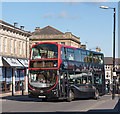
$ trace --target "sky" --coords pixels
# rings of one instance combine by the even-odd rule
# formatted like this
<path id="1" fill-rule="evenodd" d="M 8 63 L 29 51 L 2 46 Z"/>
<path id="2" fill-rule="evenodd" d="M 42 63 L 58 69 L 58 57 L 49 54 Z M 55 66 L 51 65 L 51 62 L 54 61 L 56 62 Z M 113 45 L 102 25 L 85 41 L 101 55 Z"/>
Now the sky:
<path id="1" fill-rule="evenodd" d="M 92 1 L 86 2 L 38 2 L 40 1 L 34 2 L 29 2 L 29 0 L 26 2 L 15 2 L 3 1 L 2 4 L 2 20 L 9 23 L 13 25 L 15 23 L 13 22 L 18 22 L 18 27 L 22 26 L 21 25 L 25 26 L 25 30 L 33 32 L 36 27 L 38 27 L 42 28 L 49 25 L 55 28 L 64 33 L 67 32 L 72 32 L 72 34 L 80 38 L 81 43 L 87 45 L 87 49 L 90 49 L 95 50 L 96 46 L 97 46 L 102 49 L 101 50 L 103 54 L 104 52 L 105 57 L 112 57 L 113 55 L 113 27 L 113 10 L 111 9 L 102 9 L 98 7 L 102 6 L 115 7 L 116 9 L 116 57 L 118 57 L 118 2 L 90 2 Z"/>

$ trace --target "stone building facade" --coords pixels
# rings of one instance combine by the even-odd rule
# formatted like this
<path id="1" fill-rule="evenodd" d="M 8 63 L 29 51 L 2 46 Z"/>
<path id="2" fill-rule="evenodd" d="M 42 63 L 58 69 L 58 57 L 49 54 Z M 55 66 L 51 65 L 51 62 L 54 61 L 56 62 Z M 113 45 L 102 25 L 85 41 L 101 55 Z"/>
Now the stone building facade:
<path id="1" fill-rule="evenodd" d="M 28 65 L 29 51 L 29 39 L 30 33 L 24 30 L 24 26 L 20 26 L 22 27 L 20 28 L 17 27 L 17 23 L 14 23 L 14 25 L 12 25 L 1 20 L 0 21 L 0 76 L 1 90 L 3 93 L 6 92 L 10 92 L 12 91 L 12 87 L 14 89 L 13 92 L 21 90 L 21 83 L 24 82 L 26 91 L 27 91 L 27 72 Z M 13 84 L 13 87 L 12 86 Z"/>
<path id="2" fill-rule="evenodd" d="M 104 57 L 104 61 L 105 71 L 105 76 L 106 82 L 109 81 L 110 83 L 110 85 L 113 81 L 113 58 L 111 57 Z M 115 65 L 116 77 L 116 81 L 119 82 L 120 80 L 120 58 L 116 58 L 115 61 Z"/>
<path id="3" fill-rule="evenodd" d="M 30 36 L 31 45 L 36 44 L 34 43 L 47 42 L 55 42 L 61 44 L 75 47 L 80 48 L 86 49 L 86 45 L 81 45 L 80 38 L 81 37 L 77 37 L 70 32 L 66 32 L 64 33 L 50 26 L 47 26 L 41 29 L 38 27 L 37 26 L 35 30 L 32 34 L 32 36 Z"/>

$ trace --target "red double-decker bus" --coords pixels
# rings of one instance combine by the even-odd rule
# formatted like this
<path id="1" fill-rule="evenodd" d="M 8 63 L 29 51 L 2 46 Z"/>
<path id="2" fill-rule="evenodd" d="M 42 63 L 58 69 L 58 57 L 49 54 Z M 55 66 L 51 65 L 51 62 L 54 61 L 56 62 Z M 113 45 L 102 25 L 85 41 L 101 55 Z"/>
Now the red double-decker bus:
<path id="1" fill-rule="evenodd" d="M 51 42 L 41 42 L 43 43 L 38 43 L 32 46 L 30 54 L 29 63 L 29 77 L 28 79 L 29 97 L 35 97 L 40 98 L 44 100 L 53 98 L 54 99 L 61 99 L 59 98 L 66 99 L 67 101 L 71 101 L 75 98 L 79 98 L 92 97 L 96 99 L 100 96 L 98 95 L 103 95 L 105 92 L 105 88 L 104 61 L 104 57 L 102 53 L 100 53 L 83 49 L 59 44 Z"/>

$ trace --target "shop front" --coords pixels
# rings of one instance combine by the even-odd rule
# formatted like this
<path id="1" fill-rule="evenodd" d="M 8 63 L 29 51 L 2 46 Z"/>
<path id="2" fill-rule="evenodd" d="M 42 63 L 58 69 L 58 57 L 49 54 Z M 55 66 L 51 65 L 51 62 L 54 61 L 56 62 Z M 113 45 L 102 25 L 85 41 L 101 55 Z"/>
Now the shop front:
<path id="1" fill-rule="evenodd" d="M 18 60 L 24 67 L 25 68 L 21 71 L 21 79 L 25 79 L 24 80 L 24 86 L 25 92 L 28 92 L 28 66 L 29 60 L 27 59 L 18 59 Z M 22 77 L 23 75 L 25 77 L 23 78 Z"/>
<path id="2" fill-rule="evenodd" d="M 18 59 L 14 58 L 4 57 L 0 56 L 0 83 L 1 89 L 0 91 L 3 93 L 12 92 L 13 90 L 14 94 L 17 90 L 18 91 L 22 90 L 22 82 L 23 84 L 27 81 L 25 81 L 26 77 L 26 69 L 27 69 Z"/>

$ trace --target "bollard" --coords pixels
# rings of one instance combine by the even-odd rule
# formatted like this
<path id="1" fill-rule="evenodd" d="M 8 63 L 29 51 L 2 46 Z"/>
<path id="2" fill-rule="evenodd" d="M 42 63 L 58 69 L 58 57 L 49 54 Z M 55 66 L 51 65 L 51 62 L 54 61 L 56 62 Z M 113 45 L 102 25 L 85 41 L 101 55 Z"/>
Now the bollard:
<path id="1" fill-rule="evenodd" d="M 24 85 L 22 81 L 22 95 L 24 95 Z"/>
<path id="2" fill-rule="evenodd" d="M 115 84 L 113 84 L 112 96 L 112 99 L 116 98 L 115 97 Z"/>
<path id="3" fill-rule="evenodd" d="M 13 88 L 14 90 L 13 84 L 12 82 L 12 96 L 14 96 L 14 91 Z"/>

